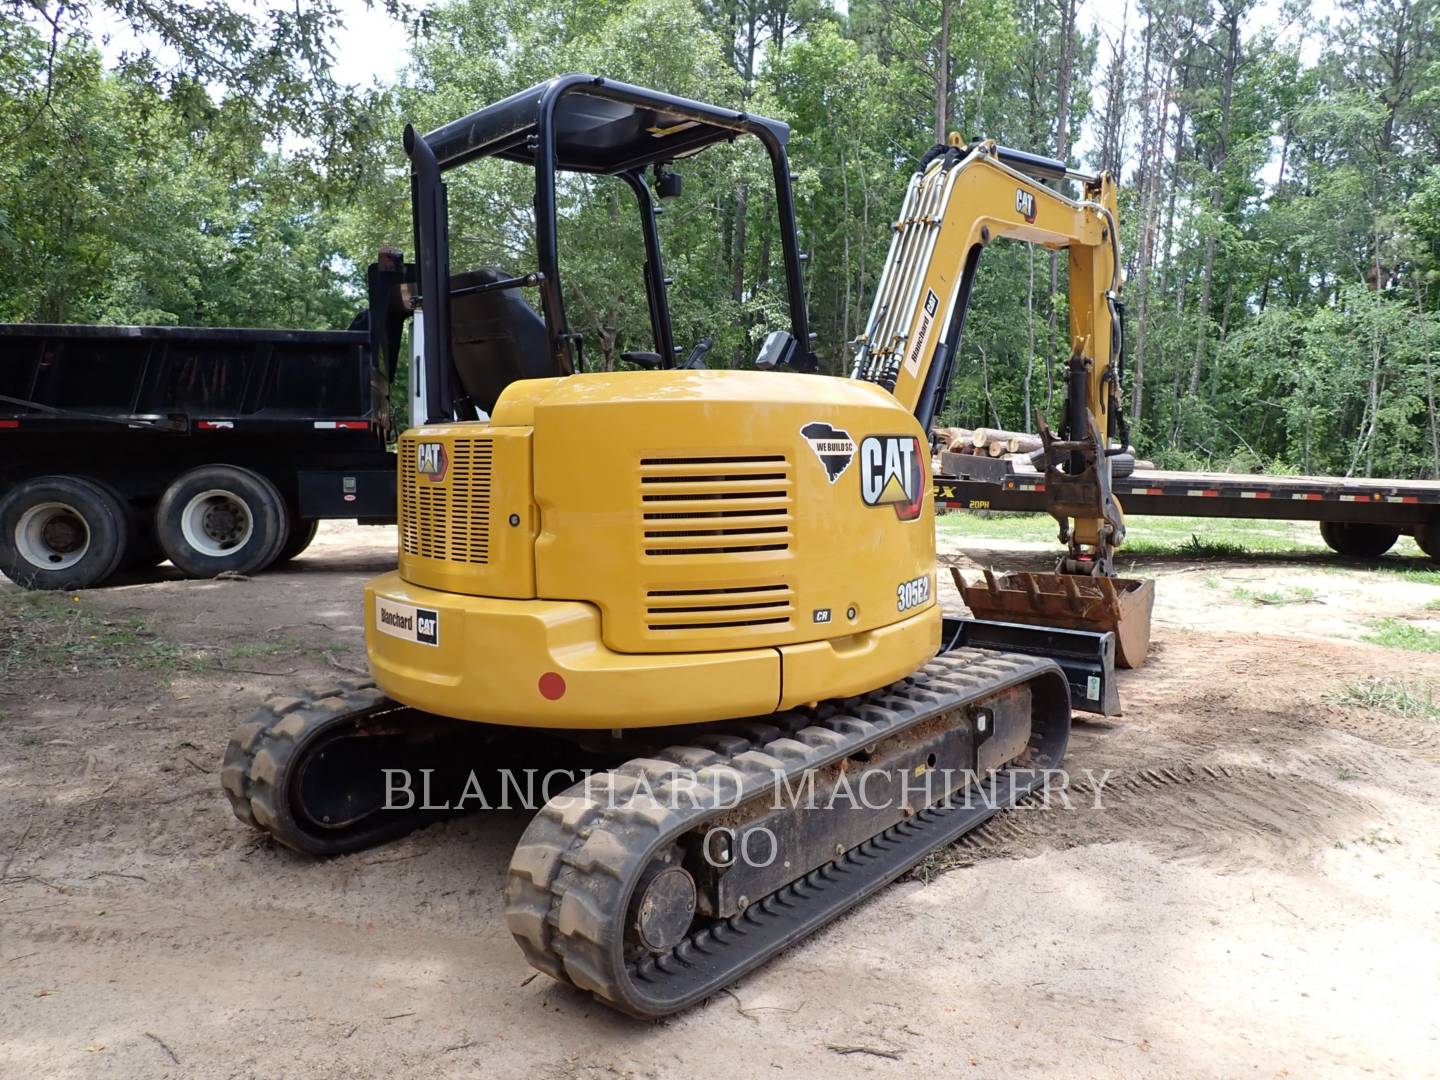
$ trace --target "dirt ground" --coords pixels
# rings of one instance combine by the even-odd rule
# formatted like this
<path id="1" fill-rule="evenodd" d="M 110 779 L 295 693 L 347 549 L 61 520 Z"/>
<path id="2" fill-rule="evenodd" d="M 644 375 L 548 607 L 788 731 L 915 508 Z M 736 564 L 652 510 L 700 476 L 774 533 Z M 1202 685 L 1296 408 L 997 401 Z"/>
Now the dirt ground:
<path id="1" fill-rule="evenodd" d="M 1073 778 L 1108 774 L 1096 809 L 1093 783 L 1078 785 L 1072 808 L 1022 809 L 1002 815 L 940 858 L 701 1007 L 656 1025 L 630 1022 L 530 971 L 503 926 L 500 889 L 524 817 L 492 814 L 451 821 L 379 850 L 317 863 L 264 843 L 233 818 L 219 788 L 218 763 L 231 731 L 267 695 L 323 687 L 364 664 L 359 613 L 362 581 L 393 564 L 393 531 L 332 525 L 294 566 L 247 581 L 184 581 L 163 570 L 47 608 L 42 656 L 12 635 L 9 675 L 0 686 L 0 1077 L 732 1076 L 737 1074 L 1307 1076 L 1440 1074 L 1440 723 L 1332 700 L 1370 676 L 1440 686 L 1440 656 L 1361 642 L 1373 619 L 1407 620 L 1424 629 L 1440 589 L 1422 578 L 1346 569 L 1326 558 L 1144 563 L 1159 580 L 1152 661 L 1121 677 L 1122 720 L 1077 725 L 1068 762 Z M 959 541 L 962 565 L 1051 560 L 1022 544 Z M 0 586 L 0 611 L 13 629 L 36 601 Z"/>

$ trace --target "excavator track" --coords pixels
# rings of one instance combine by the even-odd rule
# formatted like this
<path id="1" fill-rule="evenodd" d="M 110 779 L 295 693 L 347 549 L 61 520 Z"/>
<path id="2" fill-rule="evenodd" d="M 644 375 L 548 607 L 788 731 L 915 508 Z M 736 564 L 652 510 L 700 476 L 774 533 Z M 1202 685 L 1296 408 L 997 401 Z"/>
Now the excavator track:
<path id="1" fill-rule="evenodd" d="M 237 730 L 225 753 L 221 771 L 222 784 L 236 817 L 294 850 L 311 855 L 341 855 L 388 841 L 438 819 L 438 812 L 424 809 L 419 799 L 415 809 L 386 809 L 383 768 L 454 768 L 458 759 L 453 752 L 476 726 L 432 716 L 392 701 L 371 683 L 356 680 L 319 695 L 271 698 Z"/>
<path id="2" fill-rule="evenodd" d="M 717 991 L 876 892 L 924 858 L 1041 786 L 1063 757 L 1071 719 L 1065 677 L 1051 660 L 962 648 L 942 655 L 908 678 L 862 697 L 782 713 L 747 725 L 724 725 L 689 742 L 591 777 L 547 802 L 528 827 L 513 855 L 507 887 L 507 924 L 532 965 L 630 1015 L 651 1019 L 680 1010 Z M 901 819 L 856 842 L 836 843 L 817 866 L 802 862 L 797 876 L 753 900 L 740 895 L 731 914 L 685 916 L 696 910 L 697 872 L 694 841 L 697 831 L 744 819 L 808 775 L 841 775 L 854 762 L 883 760 L 886 749 L 948 736 L 966 736 L 976 768 L 969 785 L 916 810 L 906 803 Z M 1030 712 L 1020 739 L 999 762 L 979 749 L 999 739 L 986 725 L 1018 693 Z M 677 920 L 666 914 L 667 903 L 680 912 Z"/>

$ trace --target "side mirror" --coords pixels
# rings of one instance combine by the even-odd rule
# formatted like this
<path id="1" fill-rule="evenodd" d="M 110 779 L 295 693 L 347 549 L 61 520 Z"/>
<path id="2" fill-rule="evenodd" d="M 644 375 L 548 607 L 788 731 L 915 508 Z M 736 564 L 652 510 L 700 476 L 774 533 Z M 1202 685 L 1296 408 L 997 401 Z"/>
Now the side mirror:
<path id="1" fill-rule="evenodd" d="M 787 361 L 793 353 L 795 344 L 793 336 L 786 330 L 776 330 L 767 335 L 755 363 L 758 368 L 774 368 L 777 364 Z"/>
<path id="2" fill-rule="evenodd" d="M 680 196 L 683 190 L 683 176 L 657 164 L 655 171 L 655 178 L 657 195 L 662 199 L 668 199 Z"/>

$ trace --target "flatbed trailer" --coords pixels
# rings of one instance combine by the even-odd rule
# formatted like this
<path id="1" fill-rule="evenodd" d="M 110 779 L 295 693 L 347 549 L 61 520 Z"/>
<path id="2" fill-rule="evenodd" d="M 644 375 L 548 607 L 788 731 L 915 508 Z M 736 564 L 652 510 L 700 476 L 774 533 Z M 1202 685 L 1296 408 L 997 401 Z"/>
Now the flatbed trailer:
<path id="1" fill-rule="evenodd" d="M 1325 542 L 1342 555 L 1365 558 L 1379 557 L 1403 534 L 1412 535 L 1429 558 L 1440 562 L 1440 481 L 1187 472 L 1139 470 L 1111 482 L 1127 516 L 1178 516 L 1318 522 Z M 1016 470 L 1005 459 L 977 459 L 974 455 L 944 454 L 934 480 L 936 505 L 957 510 L 985 510 L 1046 513 L 1045 474 Z"/>

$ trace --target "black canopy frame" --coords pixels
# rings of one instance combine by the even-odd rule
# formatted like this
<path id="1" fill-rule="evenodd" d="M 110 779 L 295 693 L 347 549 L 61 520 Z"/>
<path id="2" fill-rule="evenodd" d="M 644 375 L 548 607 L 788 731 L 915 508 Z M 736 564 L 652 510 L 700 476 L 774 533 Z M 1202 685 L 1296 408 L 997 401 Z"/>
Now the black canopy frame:
<path id="1" fill-rule="evenodd" d="M 453 418 L 456 399 L 451 349 L 447 199 L 442 173 L 482 157 L 496 157 L 531 165 L 535 171 L 536 273 L 524 279 L 538 286 L 557 371 L 568 374 L 580 368 L 580 350 L 566 318 L 559 265 L 555 174 L 560 170 L 617 176 L 630 187 L 637 200 L 646 254 L 644 275 L 655 349 L 666 367 L 676 362 L 655 205 L 644 172 L 742 135 L 758 137 L 771 160 L 793 339 L 779 360 L 799 370 L 814 371 L 818 365 L 811 346 L 786 147 L 790 130 L 785 123 L 591 75 L 566 74 L 523 91 L 422 136 L 407 125 L 404 144 L 412 163 L 412 215 L 426 331 L 423 340 L 429 422 Z"/>

